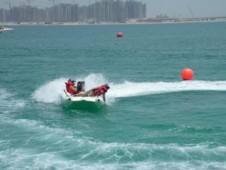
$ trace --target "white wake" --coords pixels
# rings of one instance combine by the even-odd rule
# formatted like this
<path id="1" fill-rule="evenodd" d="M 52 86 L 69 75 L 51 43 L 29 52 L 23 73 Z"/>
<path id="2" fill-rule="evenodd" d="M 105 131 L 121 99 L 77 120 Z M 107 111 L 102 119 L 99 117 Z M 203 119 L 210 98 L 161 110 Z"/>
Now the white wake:
<path id="1" fill-rule="evenodd" d="M 126 81 L 122 83 L 118 84 L 106 80 L 103 75 L 99 74 L 92 74 L 75 80 L 80 81 L 85 81 L 86 85 L 86 90 L 93 88 L 105 83 L 108 83 L 111 87 L 107 94 L 107 99 L 111 101 L 115 100 L 117 98 L 129 97 L 149 95 L 153 94 L 166 93 L 185 91 L 201 91 L 199 90 L 208 91 L 226 91 L 226 81 L 190 81 L 168 82 L 130 82 Z M 63 91 L 65 87 L 65 82 L 70 78 L 59 78 L 46 83 L 42 85 L 32 94 L 32 98 L 38 101 L 49 103 L 59 103 L 64 92 Z"/>

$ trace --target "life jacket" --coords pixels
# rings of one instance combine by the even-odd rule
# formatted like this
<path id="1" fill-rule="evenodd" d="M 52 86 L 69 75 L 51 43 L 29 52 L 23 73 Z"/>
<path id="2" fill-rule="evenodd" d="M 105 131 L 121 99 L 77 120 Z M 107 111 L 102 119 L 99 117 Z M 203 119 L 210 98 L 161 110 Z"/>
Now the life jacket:
<path id="1" fill-rule="evenodd" d="M 107 91 L 105 87 L 105 85 L 102 85 L 97 88 L 98 89 L 93 90 L 93 95 L 97 96 L 101 96 L 101 95 L 106 93 Z"/>
<path id="2" fill-rule="evenodd" d="M 73 85 L 72 82 L 68 81 L 70 82 L 65 82 L 66 86 L 66 91 L 71 94 L 74 95 L 72 94 L 76 94 L 76 91 L 70 88 L 71 85 Z"/>

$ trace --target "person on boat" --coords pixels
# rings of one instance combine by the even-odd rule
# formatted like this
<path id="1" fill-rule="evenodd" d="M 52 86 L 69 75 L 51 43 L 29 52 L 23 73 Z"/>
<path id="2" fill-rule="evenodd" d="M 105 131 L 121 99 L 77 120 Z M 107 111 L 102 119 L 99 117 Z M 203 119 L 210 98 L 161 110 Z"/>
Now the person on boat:
<path id="1" fill-rule="evenodd" d="M 85 97 L 90 96 L 88 97 L 98 96 L 102 96 L 103 100 L 106 101 L 105 93 L 110 89 L 109 85 L 107 84 L 103 84 L 105 85 L 102 85 L 98 87 L 92 89 L 86 92 L 82 92 L 78 94 L 76 94 L 76 96 L 80 96 Z"/>
<path id="2" fill-rule="evenodd" d="M 66 91 L 72 95 L 74 95 L 78 93 L 77 90 L 77 88 L 75 84 L 76 81 L 71 79 L 69 79 L 66 83 L 65 81 L 66 87 Z"/>
<path id="3" fill-rule="evenodd" d="M 80 93 L 82 94 L 86 91 L 84 90 L 85 82 L 83 81 L 81 81 L 77 83 L 77 87 L 75 84 L 76 81 L 71 79 L 69 79 L 68 82 L 65 82 L 66 86 L 66 91 L 72 95 L 73 95 L 75 96 L 80 94 Z"/>

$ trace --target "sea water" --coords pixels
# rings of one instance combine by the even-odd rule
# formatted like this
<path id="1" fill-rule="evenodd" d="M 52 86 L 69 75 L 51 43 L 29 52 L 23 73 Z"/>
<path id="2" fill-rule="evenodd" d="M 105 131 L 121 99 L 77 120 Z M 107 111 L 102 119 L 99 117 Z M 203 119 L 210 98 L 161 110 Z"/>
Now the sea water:
<path id="1" fill-rule="evenodd" d="M 179 170 L 183 169 L 216 170 L 226 169 L 226 73 L 226 23 L 185 23 L 181 24 L 124 25 L 45 26 L 12 26 L 14 31 L 1 33 L 0 38 L 0 169 L 12 170 L 17 169 L 85 169 L 107 169 L 118 170 L 133 169 L 148 170 L 152 169 L 161 170 L 172 169 Z M 86 90 L 108 82 L 111 88 L 107 94 L 107 104 L 73 103 L 61 100 L 65 83 L 69 78 L 86 82 Z M 195 73 L 192 81 L 182 81 L 181 76 L 182 69 L 190 67 Z M 124 38 L 117 38 L 116 35 L 119 31 L 124 33 Z"/>

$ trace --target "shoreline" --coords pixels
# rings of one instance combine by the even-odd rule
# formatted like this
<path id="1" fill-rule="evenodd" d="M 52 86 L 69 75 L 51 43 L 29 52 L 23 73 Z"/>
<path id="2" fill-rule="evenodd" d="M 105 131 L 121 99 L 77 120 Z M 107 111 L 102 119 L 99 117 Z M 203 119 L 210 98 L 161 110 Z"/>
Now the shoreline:
<path id="1" fill-rule="evenodd" d="M 38 22 L 2 22 L 0 25 L 5 26 L 45 26 L 43 25 L 50 26 L 75 26 L 94 25 L 140 25 L 159 24 L 175 24 L 194 23 L 211 23 L 222 22 L 226 22 L 226 18 L 218 18 L 214 20 L 204 20 L 196 19 L 198 20 L 192 19 L 174 19 L 166 20 L 148 21 L 144 21 L 140 22 L 136 21 L 129 21 L 124 23 L 120 23 L 114 22 L 116 23 L 110 22 L 101 22 L 95 23 L 77 22 Z"/>

